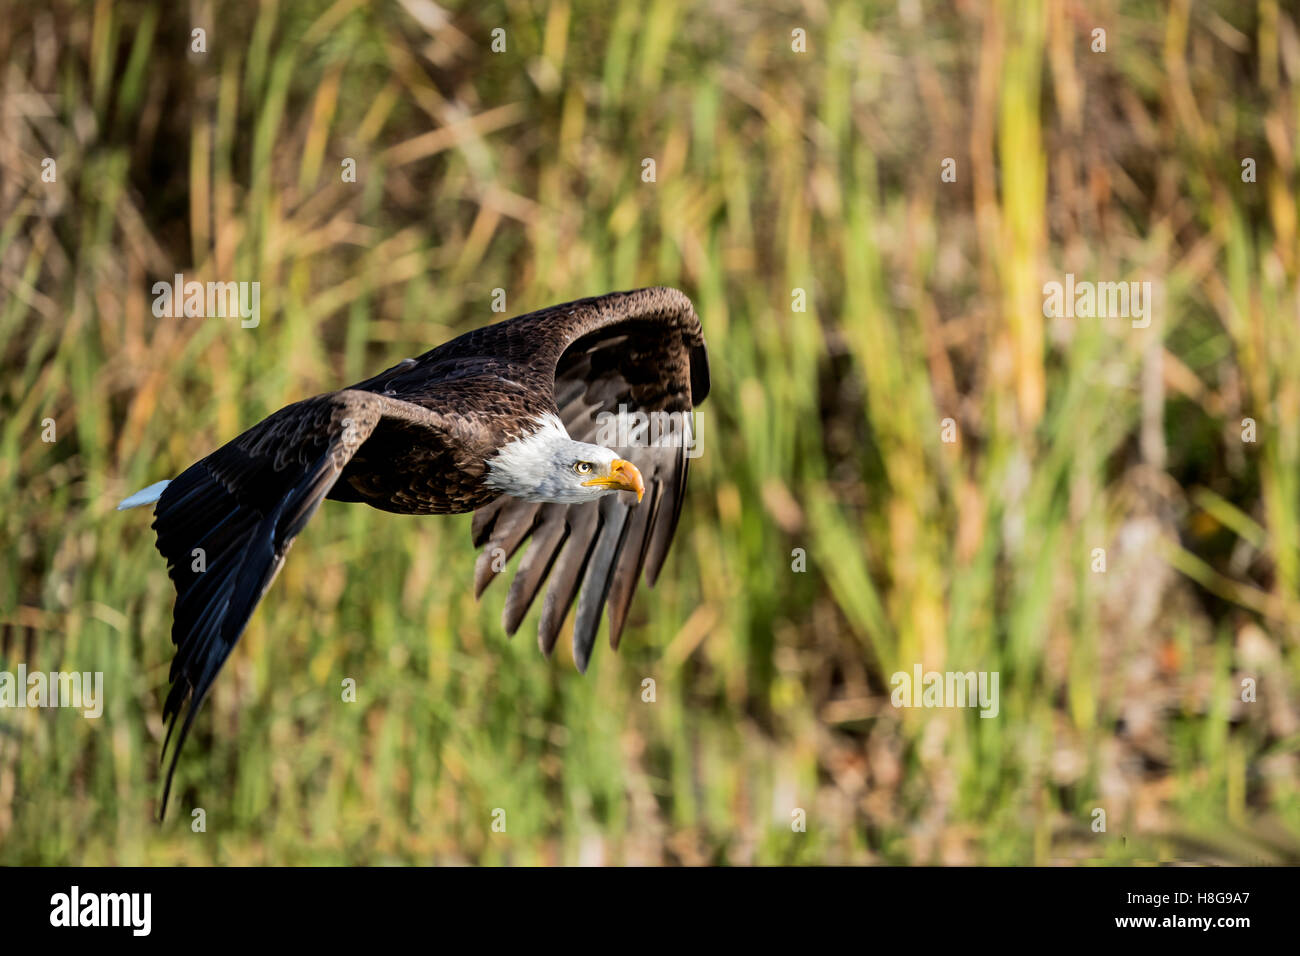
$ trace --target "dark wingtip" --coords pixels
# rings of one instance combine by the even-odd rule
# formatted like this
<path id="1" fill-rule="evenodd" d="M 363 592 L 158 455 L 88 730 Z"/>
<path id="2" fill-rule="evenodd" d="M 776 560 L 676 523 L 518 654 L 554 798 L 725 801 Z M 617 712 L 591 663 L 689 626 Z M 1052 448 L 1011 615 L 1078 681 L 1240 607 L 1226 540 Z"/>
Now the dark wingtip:
<path id="1" fill-rule="evenodd" d="M 545 612 L 543 612 L 542 618 L 539 623 L 538 632 L 538 647 L 544 658 L 549 661 L 551 658 L 556 640 L 556 636 L 548 625 Z"/>
<path id="2" fill-rule="evenodd" d="M 508 605 L 502 610 L 501 623 L 502 629 L 508 638 L 513 638 L 517 632 L 520 621 L 514 620 L 511 613 L 511 609 Z"/>
<path id="3" fill-rule="evenodd" d="M 579 614 L 573 630 L 572 641 L 573 658 L 579 672 L 586 674 L 595 643 L 597 626 L 599 622 L 599 617 L 594 617 L 594 624 L 587 615 Z"/>
<path id="4" fill-rule="evenodd" d="M 702 343 L 692 349 L 689 357 L 692 406 L 700 406 L 710 394 L 711 382 L 707 349 Z"/>
<path id="5" fill-rule="evenodd" d="M 164 821 L 174 778 L 180 755 L 197 711 L 198 702 L 191 694 L 189 707 L 181 726 L 181 730 L 173 747 L 165 781 L 164 790 L 158 814 L 157 822 L 161 825 Z M 179 710 L 175 710 L 172 714 L 168 732 L 160 759 L 165 758 L 167 743 L 171 738 L 173 729 L 179 716 Z"/>

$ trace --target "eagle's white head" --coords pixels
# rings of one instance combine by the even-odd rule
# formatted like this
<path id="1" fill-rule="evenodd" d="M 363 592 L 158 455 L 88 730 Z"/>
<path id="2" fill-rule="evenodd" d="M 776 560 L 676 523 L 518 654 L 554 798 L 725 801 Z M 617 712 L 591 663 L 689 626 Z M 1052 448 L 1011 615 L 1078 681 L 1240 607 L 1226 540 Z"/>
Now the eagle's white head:
<path id="1" fill-rule="evenodd" d="M 538 429 L 507 444 L 488 460 L 487 485 L 511 496 L 529 501 L 565 504 L 574 504 L 595 500 L 608 493 L 619 491 L 634 491 L 639 502 L 644 494 L 643 479 L 637 467 L 606 447 L 573 440 L 556 416 L 547 416 L 538 420 Z"/>

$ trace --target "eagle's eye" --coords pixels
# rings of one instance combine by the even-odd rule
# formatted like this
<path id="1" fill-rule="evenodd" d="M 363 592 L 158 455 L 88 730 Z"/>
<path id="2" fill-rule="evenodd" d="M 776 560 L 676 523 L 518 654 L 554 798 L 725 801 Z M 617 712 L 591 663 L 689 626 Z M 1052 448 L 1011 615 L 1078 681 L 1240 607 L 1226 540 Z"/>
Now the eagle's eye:
<path id="1" fill-rule="evenodd" d="M 576 474 L 581 475 L 588 475 L 592 470 L 592 464 L 585 461 L 579 461 L 574 463 L 573 468 Z"/>

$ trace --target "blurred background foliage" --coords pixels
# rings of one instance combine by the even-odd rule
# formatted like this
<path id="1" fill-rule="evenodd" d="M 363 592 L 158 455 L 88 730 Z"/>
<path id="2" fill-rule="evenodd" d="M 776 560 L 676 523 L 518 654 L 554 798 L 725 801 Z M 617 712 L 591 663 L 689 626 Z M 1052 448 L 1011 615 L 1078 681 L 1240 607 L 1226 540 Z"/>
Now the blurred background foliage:
<path id="1" fill-rule="evenodd" d="M 1031 863 L 1164 860 L 1300 862 L 1300 242 L 1297 235 L 1300 15 L 1274 0 L 689 3 L 635 2 L 0 1 L 0 669 L 103 671 L 107 706 L 98 721 L 68 710 L 0 711 L 0 863 Z M 491 320 L 492 289 L 506 289 L 509 315 L 606 290 L 678 285 L 696 301 L 711 347 L 714 382 L 683 522 L 659 586 L 639 594 L 619 655 L 602 648 L 583 679 L 562 650 L 548 664 L 532 644 L 536 612 L 512 643 L 498 626 L 503 590 L 473 601 L 469 518 L 415 519 L 328 503 L 311 524 L 218 680 L 182 759 L 169 820 L 155 823 L 173 592 L 144 513 L 112 510 L 127 493 L 180 470 L 286 402 L 339 387 Z M 1043 317 L 1042 284 L 1069 274 L 1098 281 L 1152 280 L 1161 296 L 1152 323 Z M 891 707 L 889 675 L 913 668 L 1000 671 L 1000 715 Z M 262 323 L 153 317 L 151 285 L 179 271 L 188 279 L 260 281 Z M 340 702 L 343 678 L 357 680 L 358 703 Z"/>

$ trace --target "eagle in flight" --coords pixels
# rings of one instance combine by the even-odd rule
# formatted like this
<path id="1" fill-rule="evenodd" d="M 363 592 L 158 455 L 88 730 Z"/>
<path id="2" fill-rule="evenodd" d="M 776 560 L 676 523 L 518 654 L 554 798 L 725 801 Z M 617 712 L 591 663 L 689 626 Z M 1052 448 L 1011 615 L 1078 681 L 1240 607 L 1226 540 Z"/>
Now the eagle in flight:
<path id="1" fill-rule="evenodd" d="M 177 591 L 171 637 L 176 648 L 163 715 L 168 725 L 164 756 L 183 707 L 186 711 L 168 769 L 162 803 L 164 814 L 178 757 L 198 709 L 298 534 L 324 499 L 360 503 L 403 515 L 473 513 L 472 538 L 481 551 L 475 569 L 476 598 L 524 542 L 529 542 L 505 600 L 502 627 L 512 636 L 549 575 L 538 631 L 539 647 L 548 657 L 576 596 L 573 655 L 579 671 L 587 669 L 602 609 L 608 607 L 610 645 L 616 649 L 639 576 L 653 586 L 668 551 L 681 510 L 692 446 L 689 416 L 709 392 L 708 361 L 700 323 L 689 298 L 674 288 L 650 288 L 569 302 L 472 331 L 360 383 L 284 407 L 170 480 L 157 483 L 123 500 L 118 509 L 154 504 L 156 540 Z M 681 423 L 652 441 L 595 444 L 607 416 Z"/>

